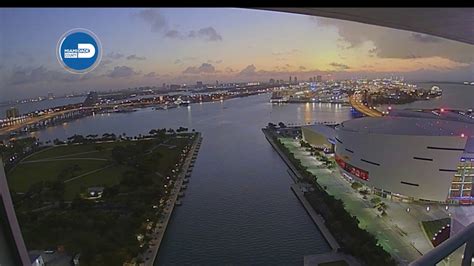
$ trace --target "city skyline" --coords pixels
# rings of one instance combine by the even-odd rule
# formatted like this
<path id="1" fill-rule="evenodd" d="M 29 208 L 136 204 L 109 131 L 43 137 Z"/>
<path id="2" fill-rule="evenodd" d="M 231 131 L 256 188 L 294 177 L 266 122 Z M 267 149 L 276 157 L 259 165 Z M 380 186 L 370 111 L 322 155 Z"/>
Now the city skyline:
<path id="1" fill-rule="evenodd" d="M 325 79 L 370 78 L 387 75 L 403 76 L 410 80 L 436 80 L 457 81 L 472 80 L 474 68 L 474 48 L 470 45 L 422 34 L 332 19 L 267 11 L 240 9 L 174 9 L 170 8 L 138 9 L 111 9 L 2 9 L 0 13 L 2 20 L 0 50 L 4 59 L 0 66 L 0 94 L 4 100 L 43 95 L 49 93 L 62 94 L 74 91 L 117 89 L 141 86 L 157 86 L 163 83 L 194 84 L 198 81 L 214 84 L 216 80 L 223 82 L 266 81 L 272 78 L 287 81 L 290 75 L 302 81 L 321 74 Z M 94 71 L 81 75 L 69 73 L 60 66 L 55 56 L 55 50 L 59 37 L 68 30 L 81 27 L 91 30 L 99 37 L 103 48 L 102 61 Z"/>

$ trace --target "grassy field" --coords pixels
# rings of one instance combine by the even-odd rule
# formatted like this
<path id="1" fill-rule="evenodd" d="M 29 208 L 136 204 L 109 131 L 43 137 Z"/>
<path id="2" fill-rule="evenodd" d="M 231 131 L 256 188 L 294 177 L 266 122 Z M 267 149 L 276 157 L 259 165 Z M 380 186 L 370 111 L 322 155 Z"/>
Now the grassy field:
<path id="1" fill-rule="evenodd" d="M 424 221 L 423 220 L 422 225 L 428 237 L 432 238 L 436 232 L 437 233 L 443 226 L 445 226 L 448 224 L 450 224 L 450 218 L 446 218 L 442 219 L 429 221 Z"/>
<path id="2" fill-rule="evenodd" d="M 65 200 L 71 200 L 77 195 L 89 187 L 94 186 L 108 186 L 117 184 L 121 181 L 123 173 L 130 168 L 127 166 L 114 164 L 111 152 L 114 147 L 120 145 L 129 145 L 138 141 L 123 141 L 121 142 L 112 142 L 88 144 L 57 146 L 40 151 L 26 158 L 7 174 L 10 189 L 15 192 L 27 192 L 31 185 L 43 181 L 54 181 L 59 179 L 65 183 Z M 151 140 L 141 140 L 140 143 L 145 143 L 151 147 L 155 146 L 153 152 L 157 152 L 161 154 L 159 168 L 158 172 L 165 172 L 173 166 L 181 150 L 175 147 L 181 147 L 186 143 L 186 139 L 176 138 L 170 138 L 165 145 L 159 145 Z"/>

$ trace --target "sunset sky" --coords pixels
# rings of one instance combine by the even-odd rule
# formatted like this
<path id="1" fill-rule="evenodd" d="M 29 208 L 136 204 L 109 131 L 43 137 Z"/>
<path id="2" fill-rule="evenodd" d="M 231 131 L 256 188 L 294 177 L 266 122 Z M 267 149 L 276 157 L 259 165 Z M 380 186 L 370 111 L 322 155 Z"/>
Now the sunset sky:
<path id="1" fill-rule="evenodd" d="M 0 9 L 0 101 L 42 95 L 52 92 L 58 95 L 74 91 L 96 90 L 179 83 L 241 81 L 267 81 L 271 78 L 288 80 L 290 75 L 302 80 L 318 75 L 333 79 L 402 75 L 409 80 L 441 80 L 457 81 L 474 80 L 474 46 L 426 35 L 351 22 L 302 15 L 243 9 L 144 9 L 117 8 L 88 9 Z M 56 45 L 61 35 L 72 28 L 85 28 L 94 32 L 100 39 L 103 49 L 102 61 L 94 71 L 82 75 L 69 73 L 58 63 L 55 54 Z"/>

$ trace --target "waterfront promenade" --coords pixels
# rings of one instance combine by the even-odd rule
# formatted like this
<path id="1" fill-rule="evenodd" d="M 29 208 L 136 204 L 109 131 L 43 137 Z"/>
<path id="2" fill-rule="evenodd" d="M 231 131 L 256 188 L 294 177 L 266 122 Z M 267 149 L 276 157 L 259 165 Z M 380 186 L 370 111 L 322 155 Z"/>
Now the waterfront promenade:
<path id="1" fill-rule="evenodd" d="M 290 185 L 292 190 L 299 200 L 313 221 L 318 227 L 328 243 L 331 247 L 334 252 L 338 252 L 337 251 L 340 247 L 340 246 L 329 231 L 325 225 L 325 224 L 324 220 L 322 216 L 316 213 L 310 204 L 306 199 L 302 190 L 303 190 L 304 186 L 301 185 L 301 183 L 297 183 L 297 184 Z"/>
<path id="2" fill-rule="evenodd" d="M 296 156 L 309 171 L 318 176 L 318 183 L 326 188 L 327 193 L 343 201 L 346 209 L 350 214 L 357 217 L 359 221 L 359 227 L 368 231 L 376 237 L 380 245 L 394 257 L 400 265 L 407 265 L 433 248 L 425 236 L 419 222 L 449 217 L 442 206 L 430 205 L 430 212 L 425 211 L 426 206 L 421 204 L 406 203 L 381 199 L 388 207 L 387 216 L 383 217 L 373 206 L 370 202 L 370 198 L 364 199 L 363 196 L 352 188 L 350 183 L 343 178 L 338 172 L 319 168 L 320 162 L 301 147 L 299 143 L 293 139 L 288 138 L 282 140 L 283 144 Z M 405 211 L 410 207 L 410 212 Z"/>
<path id="3" fill-rule="evenodd" d="M 193 158 L 198 150 L 202 141 L 201 133 L 197 133 L 196 138 L 183 164 L 181 171 L 178 175 L 172 190 L 171 190 L 169 199 L 166 201 L 162 216 L 158 222 L 151 237 L 153 238 L 150 243 L 150 248 L 144 252 L 143 257 L 145 260 L 144 264 L 140 265 L 150 266 L 154 265 L 158 258 L 157 257 L 159 249 L 166 231 L 167 226 L 170 221 L 173 211 L 176 205 L 182 185 L 188 171 L 193 163 Z"/>
<path id="4" fill-rule="evenodd" d="M 323 236 L 334 252 L 337 252 L 340 246 L 330 232 L 324 223 L 323 219 L 320 215 L 316 213 L 304 196 L 300 182 L 295 184 L 291 185 L 291 188 L 313 221 L 319 229 Z M 287 165 L 291 171 L 298 179 L 302 179 L 301 175 L 284 154 L 276 144 L 270 134 L 272 134 L 265 129 L 261 129 L 264 133 L 266 138 L 272 146 L 277 152 Z"/>

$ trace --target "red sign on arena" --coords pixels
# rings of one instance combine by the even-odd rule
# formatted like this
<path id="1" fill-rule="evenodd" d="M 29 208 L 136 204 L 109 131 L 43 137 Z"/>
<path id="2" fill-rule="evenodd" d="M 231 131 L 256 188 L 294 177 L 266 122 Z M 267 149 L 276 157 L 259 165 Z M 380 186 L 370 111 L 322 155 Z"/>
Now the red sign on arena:
<path id="1" fill-rule="evenodd" d="M 335 159 L 337 163 L 342 169 L 351 174 L 359 178 L 367 181 L 368 179 L 369 181 L 369 174 L 368 172 L 364 170 L 351 165 L 346 162 L 340 157 L 337 155 L 336 154 Z"/>

